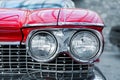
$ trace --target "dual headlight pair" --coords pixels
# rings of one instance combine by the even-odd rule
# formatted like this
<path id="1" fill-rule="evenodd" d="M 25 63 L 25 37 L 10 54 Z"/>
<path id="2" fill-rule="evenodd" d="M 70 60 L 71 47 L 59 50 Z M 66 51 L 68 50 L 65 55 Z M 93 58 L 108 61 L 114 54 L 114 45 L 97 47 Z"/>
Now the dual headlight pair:
<path id="1" fill-rule="evenodd" d="M 69 43 L 68 46 L 68 51 L 72 57 L 73 58 L 78 61 L 83 62 L 87 62 L 92 61 L 98 58 L 100 55 L 101 54 L 103 45 L 102 41 L 101 37 L 102 38 L 101 34 L 98 32 L 90 30 L 81 30 L 76 32 L 75 32 L 70 39 L 68 43 Z M 27 47 L 29 55 L 35 60 L 41 62 L 47 62 L 55 58 L 58 53 L 57 53 L 59 45 L 57 40 L 54 34 L 48 31 L 39 31 L 39 30 L 35 32 L 28 38 Z"/>

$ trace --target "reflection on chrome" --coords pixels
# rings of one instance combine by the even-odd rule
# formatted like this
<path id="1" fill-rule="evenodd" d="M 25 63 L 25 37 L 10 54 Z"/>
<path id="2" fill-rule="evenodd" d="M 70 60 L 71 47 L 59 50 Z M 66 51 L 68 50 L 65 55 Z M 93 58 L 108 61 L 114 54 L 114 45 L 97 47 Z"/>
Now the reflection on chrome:
<path id="1" fill-rule="evenodd" d="M 60 75 L 58 78 L 56 77 L 53 78 L 49 76 L 47 77 L 40 77 L 41 73 L 42 72 L 38 71 L 33 73 L 26 74 L 23 76 L 22 77 L 20 80 L 106 80 L 106 78 L 105 77 L 99 69 L 99 68 L 95 66 L 94 73 L 94 74 L 91 78 L 85 79 L 81 78 L 77 79 L 79 78 L 69 78 L 71 77 L 64 78 L 64 74 L 63 76 L 64 72 L 61 77 Z"/>

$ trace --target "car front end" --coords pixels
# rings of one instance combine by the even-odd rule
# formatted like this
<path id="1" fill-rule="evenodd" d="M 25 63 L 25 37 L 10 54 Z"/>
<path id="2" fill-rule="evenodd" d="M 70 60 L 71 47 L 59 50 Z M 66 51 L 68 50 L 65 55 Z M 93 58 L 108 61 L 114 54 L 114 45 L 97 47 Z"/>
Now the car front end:
<path id="1" fill-rule="evenodd" d="M 100 56 L 103 50 L 104 44 L 104 40 L 102 34 L 102 30 L 104 26 L 104 25 L 101 19 L 95 12 L 88 10 L 80 9 L 56 8 L 52 8 L 50 9 L 29 10 L 13 9 L 0 9 L 0 42 L 0 79 L 9 80 L 9 79 L 16 80 L 16 79 L 21 80 L 41 80 L 94 80 L 106 80 L 104 76 L 101 72 L 93 63 L 98 62 Z"/>

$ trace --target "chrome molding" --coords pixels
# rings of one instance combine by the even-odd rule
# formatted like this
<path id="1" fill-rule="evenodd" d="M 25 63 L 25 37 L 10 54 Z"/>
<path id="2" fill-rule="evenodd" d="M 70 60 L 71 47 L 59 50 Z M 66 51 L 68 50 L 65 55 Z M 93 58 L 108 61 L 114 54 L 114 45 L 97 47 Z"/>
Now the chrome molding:
<path id="1" fill-rule="evenodd" d="M 29 36 L 27 38 L 26 44 L 26 48 L 28 53 L 32 58 L 33 59 L 39 62 L 48 62 L 52 60 L 57 56 L 57 52 L 59 48 L 58 45 L 59 47 L 59 45 L 55 36 L 51 33 L 47 31 L 37 30 L 39 31 L 34 31 L 30 32 Z M 32 52 L 30 48 L 29 43 L 31 39 L 31 37 L 39 33 L 46 33 L 53 37 L 56 43 L 56 48 L 54 52 L 53 51 L 54 54 L 47 59 L 45 60 L 41 60 L 36 58 L 32 56 Z"/>
<path id="2" fill-rule="evenodd" d="M 58 25 L 62 26 L 63 25 L 72 25 L 85 26 L 101 26 L 101 27 L 105 25 L 101 23 L 95 23 L 83 22 L 58 22 Z"/>
<path id="3" fill-rule="evenodd" d="M 0 45 L 19 45 L 20 44 L 19 40 L 18 42 L 0 42 Z"/>
<path id="4" fill-rule="evenodd" d="M 77 61 L 85 63 L 91 63 L 97 59 L 97 57 L 98 59 L 101 54 L 102 53 L 104 44 L 103 43 L 103 38 L 100 32 L 97 31 L 93 29 L 81 29 L 75 28 L 77 29 L 70 29 L 66 28 L 64 29 L 57 29 L 53 30 L 55 29 L 51 30 L 40 30 L 38 29 L 31 31 L 29 35 L 28 36 L 26 43 L 27 47 L 27 51 L 29 51 L 28 46 L 28 41 L 32 34 L 38 31 L 49 31 L 54 35 L 57 40 L 58 44 L 58 49 L 55 54 L 52 58 L 51 60 L 55 58 L 55 56 L 59 55 L 57 54 L 64 51 L 66 52 L 66 51 L 70 53 L 71 57 L 75 59 Z M 72 37 L 77 31 L 91 31 L 92 32 L 97 36 L 100 43 L 100 47 L 98 53 L 95 54 L 97 55 L 92 58 L 88 60 L 84 60 L 76 59 L 72 54 L 70 51 L 70 40 Z"/>
<path id="5" fill-rule="evenodd" d="M 77 31 L 80 30 L 78 31 L 82 30 L 80 31 L 84 30 L 91 31 L 97 35 L 99 39 L 100 43 L 100 49 L 97 55 L 93 58 L 89 60 L 76 60 L 78 61 L 87 63 L 85 62 L 92 62 L 98 58 L 99 58 L 99 57 L 101 54 L 102 53 L 104 44 L 103 43 L 103 38 L 101 34 L 101 33 L 98 32 L 98 31 L 91 29 L 78 29 L 79 28 L 74 29 L 70 29 L 66 28 L 62 29 L 58 28 L 60 29 L 46 30 L 47 31 L 49 31 L 54 35 L 58 42 L 58 49 L 55 54 L 50 60 L 54 59 L 58 54 L 56 54 L 62 51 L 68 51 L 69 53 L 70 49 L 69 43 L 72 36 L 76 31 L 77 30 Z M 29 53 L 28 47 L 28 44 L 27 44 L 29 39 L 33 33 L 35 33 L 37 31 L 43 31 L 45 30 L 41 30 L 37 29 L 35 30 L 34 30 L 31 32 L 30 33 L 28 36 L 26 43 L 22 43 L 22 44 L 26 44 L 27 46 L 26 48 Z M 0 42 L 0 45 L 20 45 L 20 42 Z M 70 54 L 73 58 L 75 57 Z"/>
<path id="6" fill-rule="evenodd" d="M 104 24 L 100 23 L 96 23 L 82 22 L 57 22 L 59 23 L 55 22 L 57 23 L 40 23 L 32 24 L 28 24 L 24 25 L 24 27 L 28 27 L 41 26 L 57 26 L 55 25 L 61 26 L 66 25 L 70 25 L 83 26 L 97 26 L 104 27 Z"/>
<path id="7" fill-rule="evenodd" d="M 24 27 L 28 27 L 41 26 L 53 26 L 57 25 L 57 21 L 56 23 L 42 23 L 30 24 L 25 24 Z"/>

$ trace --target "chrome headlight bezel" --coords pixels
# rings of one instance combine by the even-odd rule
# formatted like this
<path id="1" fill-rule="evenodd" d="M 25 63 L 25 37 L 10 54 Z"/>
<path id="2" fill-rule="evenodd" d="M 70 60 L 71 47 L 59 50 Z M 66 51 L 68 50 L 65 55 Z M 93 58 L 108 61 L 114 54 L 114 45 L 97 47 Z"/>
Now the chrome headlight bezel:
<path id="1" fill-rule="evenodd" d="M 71 57 L 75 60 L 79 62 L 88 63 L 88 62 L 92 62 L 99 58 L 99 57 L 101 54 L 103 50 L 103 45 L 104 47 L 103 42 L 103 37 L 100 32 L 96 31 L 98 30 L 88 29 L 82 29 L 77 31 L 72 35 L 72 36 L 69 42 L 69 52 Z M 71 43 L 72 40 L 75 35 L 80 32 L 85 32 L 83 31 L 88 32 L 92 33 L 98 40 L 99 48 L 98 50 L 97 50 L 95 55 L 88 59 L 82 59 L 77 56 L 76 58 L 76 56 L 72 50 Z"/>
<path id="2" fill-rule="evenodd" d="M 56 38 L 51 32 L 43 30 L 33 30 L 33 32 L 32 30 L 28 36 L 26 44 L 27 51 L 30 56 L 31 58 L 32 56 L 32 59 L 36 60 L 34 61 L 43 62 L 48 62 L 55 58 L 57 56 L 56 52 L 57 54 L 58 47 L 58 43 Z M 36 37 L 34 36 L 41 33 L 45 33 L 52 37 L 54 39 L 56 46 L 56 47 L 53 53 L 50 53 L 52 54 L 47 57 L 49 58 L 42 59 L 44 58 L 40 59 L 39 59 L 33 56 L 33 53 L 31 49 L 31 44 L 30 44 L 32 39 L 34 38 L 32 37 Z"/>
<path id="3" fill-rule="evenodd" d="M 26 44 L 26 48 L 29 55 L 35 60 L 39 62 L 48 62 L 54 59 L 55 59 L 56 56 L 60 54 L 58 53 L 65 51 L 65 52 L 69 52 L 69 54 L 71 57 L 72 58 L 77 61 L 79 62 L 86 63 L 92 62 L 99 58 L 103 50 L 104 44 L 103 45 L 104 41 L 103 43 L 103 38 L 102 34 L 98 31 L 93 29 L 88 29 L 84 28 L 86 29 L 82 28 L 84 29 L 76 28 L 74 29 L 64 29 L 66 30 L 62 29 L 51 29 L 47 30 L 49 29 L 44 30 L 43 28 L 43 30 L 39 29 L 32 30 L 29 34 L 27 38 Z M 90 59 L 88 59 L 84 60 L 79 58 L 79 59 L 74 56 L 70 48 L 71 44 L 71 40 L 75 33 L 76 35 L 76 33 L 80 31 L 88 31 L 93 33 L 94 34 L 95 34 L 99 41 L 100 47 L 99 45 L 99 50 L 96 54 L 95 56 Z M 28 44 L 30 37 L 35 33 L 40 31 L 44 31 L 51 34 L 56 39 L 57 45 L 57 49 L 53 56 L 49 59 L 45 60 L 40 60 L 36 59 L 30 55 L 31 53 L 29 48 L 29 44 Z M 62 30 L 59 32 L 63 31 L 67 31 L 65 30 L 70 31 L 70 35 L 68 32 L 66 37 L 65 33 L 64 32 L 62 36 L 60 35 L 56 35 L 59 33 L 58 30 Z M 63 45 L 64 44 L 66 45 Z"/>

